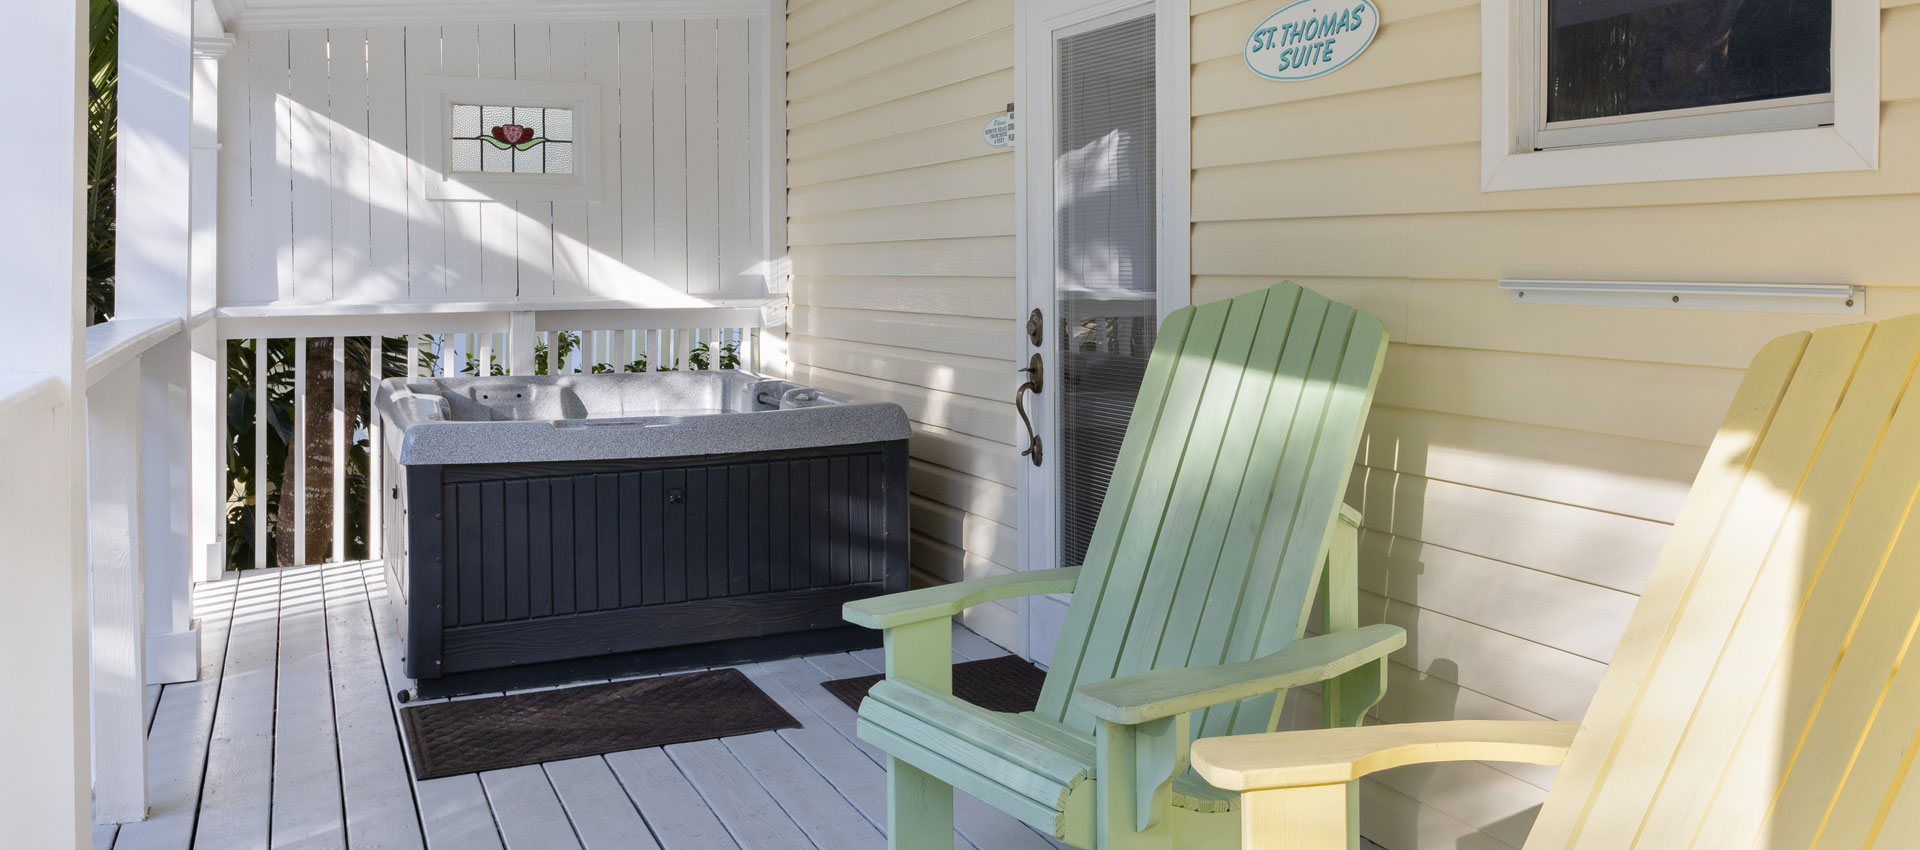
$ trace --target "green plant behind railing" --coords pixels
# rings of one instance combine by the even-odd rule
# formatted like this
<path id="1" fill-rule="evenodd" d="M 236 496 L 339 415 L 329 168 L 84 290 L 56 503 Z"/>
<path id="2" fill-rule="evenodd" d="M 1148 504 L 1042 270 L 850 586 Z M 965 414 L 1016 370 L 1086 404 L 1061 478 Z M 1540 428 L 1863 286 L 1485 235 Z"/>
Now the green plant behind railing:
<path id="1" fill-rule="evenodd" d="M 299 468 L 292 446 L 296 428 L 294 339 L 267 339 L 265 375 L 255 376 L 256 339 L 228 341 L 227 400 L 228 456 L 227 567 L 246 570 L 255 564 L 255 511 L 267 513 L 266 564 L 275 565 L 306 563 L 327 558 L 354 560 L 369 557 L 370 430 L 374 378 L 369 337 L 346 337 L 345 408 L 349 417 L 342 430 L 350 443 L 344 447 L 347 509 L 341 518 L 347 551 L 330 553 L 333 529 L 332 500 L 332 337 L 307 339 L 307 450 L 303 455 L 307 486 L 306 517 L 295 517 L 293 502 L 287 499 Z M 573 332 L 555 332 L 552 347 L 540 342 L 534 352 L 536 374 L 551 374 L 554 367 L 562 368 L 580 347 L 580 334 Z M 716 350 L 719 369 L 738 369 L 741 364 L 739 343 L 726 342 L 714 347 L 705 342 L 693 345 L 686 356 L 690 369 L 711 369 Z M 383 337 L 379 379 L 407 375 L 407 339 Z M 416 339 L 419 360 L 414 374 L 439 375 L 446 352 L 445 339 L 424 335 Z M 649 359 L 644 355 L 617 368 L 608 362 L 585 364 L 586 372 L 647 372 Z M 294 552 L 292 529 L 297 521 L 305 521 L 307 552 Z M 255 429 L 256 395 L 265 392 L 266 427 L 263 432 Z M 479 357 L 466 351 L 460 374 L 479 375 Z M 256 469 L 256 441 L 264 433 L 266 469 Z M 489 356 L 487 374 L 506 374 L 497 356 Z M 655 371 L 677 371 L 678 360 Z"/>
<path id="2" fill-rule="evenodd" d="M 117 44 L 118 12 L 116 0 L 90 0 L 88 139 L 86 154 L 87 228 L 86 258 L 87 272 L 87 324 L 92 325 L 110 318 L 114 301 L 116 144 L 117 140 Z"/>

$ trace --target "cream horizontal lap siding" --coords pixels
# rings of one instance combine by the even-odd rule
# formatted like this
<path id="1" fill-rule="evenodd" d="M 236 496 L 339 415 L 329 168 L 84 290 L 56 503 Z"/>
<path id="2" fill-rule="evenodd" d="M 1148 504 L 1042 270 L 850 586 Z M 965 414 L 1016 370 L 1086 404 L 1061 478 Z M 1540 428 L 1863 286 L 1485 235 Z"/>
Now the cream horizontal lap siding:
<path id="1" fill-rule="evenodd" d="M 1193 1 L 1193 301 L 1211 302 L 1289 278 L 1382 317 L 1393 340 L 1349 500 L 1366 512 L 1362 552 L 1363 617 L 1409 629 L 1379 720 L 1395 722 L 1459 718 L 1575 720 L 1581 717 L 1745 364 L 1762 342 L 1783 333 L 1852 319 L 1789 314 L 1675 311 L 1514 304 L 1494 283 L 1503 277 L 1856 283 L 1868 287 L 1869 319 L 1920 311 L 1920 1 L 1886 0 L 1882 13 L 1882 147 L 1880 171 L 1487 193 L 1480 191 L 1480 8 L 1457 0 L 1380 0 L 1381 30 L 1363 57 L 1313 82 L 1271 83 L 1247 71 L 1240 50 L 1247 33 L 1285 1 Z M 1388 771 L 1363 788 L 1362 832 L 1391 850 L 1519 847 L 1554 772 L 1531 766 L 1463 764 Z"/>
<path id="2" fill-rule="evenodd" d="M 792 271 L 790 350 L 796 380 L 902 404 L 912 421 L 912 559 L 917 584 L 979 578 L 1017 569 L 1014 415 L 1014 195 L 1012 148 L 991 148 L 981 138 L 984 124 L 1013 100 L 1013 0 L 794 0 L 787 9 L 789 250 Z M 968 625 L 1004 646 L 1020 646 L 1016 613 L 1010 602 L 979 606 L 966 614 Z"/>

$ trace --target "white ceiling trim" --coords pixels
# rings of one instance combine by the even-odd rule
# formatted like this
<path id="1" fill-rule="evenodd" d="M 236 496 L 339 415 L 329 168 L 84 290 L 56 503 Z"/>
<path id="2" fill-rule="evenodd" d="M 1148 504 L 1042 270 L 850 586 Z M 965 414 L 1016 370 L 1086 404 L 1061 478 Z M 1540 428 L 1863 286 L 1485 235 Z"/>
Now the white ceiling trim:
<path id="1" fill-rule="evenodd" d="M 214 0 L 230 30 L 286 29 L 343 26 L 370 26 L 445 23 L 495 23 L 533 20 L 546 21 L 712 18 L 762 18 L 770 13 L 770 0 L 466 0 L 452 3 L 445 0 L 407 0 L 403 2 L 343 3 L 313 2 L 307 5 L 255 7 L 242 0 Z"/>

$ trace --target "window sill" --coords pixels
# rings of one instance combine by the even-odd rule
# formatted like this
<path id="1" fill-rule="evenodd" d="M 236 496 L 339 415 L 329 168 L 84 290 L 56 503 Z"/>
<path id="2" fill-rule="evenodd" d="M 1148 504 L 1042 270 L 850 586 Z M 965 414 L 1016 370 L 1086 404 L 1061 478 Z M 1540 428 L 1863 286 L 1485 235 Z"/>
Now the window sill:
<path id="1" fill-rule="evenodd" d="M 1483 150 L 1482 191 L 1501 191 L 1678 180 L 1869 170 L 1877 169 L 1877 157 L 1864 152 L 1837 127 L 1814 128 L 1513 153 L 1489 146 Z"/>

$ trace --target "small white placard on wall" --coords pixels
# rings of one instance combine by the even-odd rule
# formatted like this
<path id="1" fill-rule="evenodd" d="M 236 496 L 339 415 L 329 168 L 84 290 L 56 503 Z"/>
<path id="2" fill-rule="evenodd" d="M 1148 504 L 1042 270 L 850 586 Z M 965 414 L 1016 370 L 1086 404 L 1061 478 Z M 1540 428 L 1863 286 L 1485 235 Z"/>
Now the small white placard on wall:
<path id="1" fill-rule="evenodd" d="M 983 138 L 988 145 L 994 147 L 1009 147 L 1015 145 L 1015 128 L 1014 113 L 1010 112 L 994 116 L 988 121 L 983 130 Z"/>

